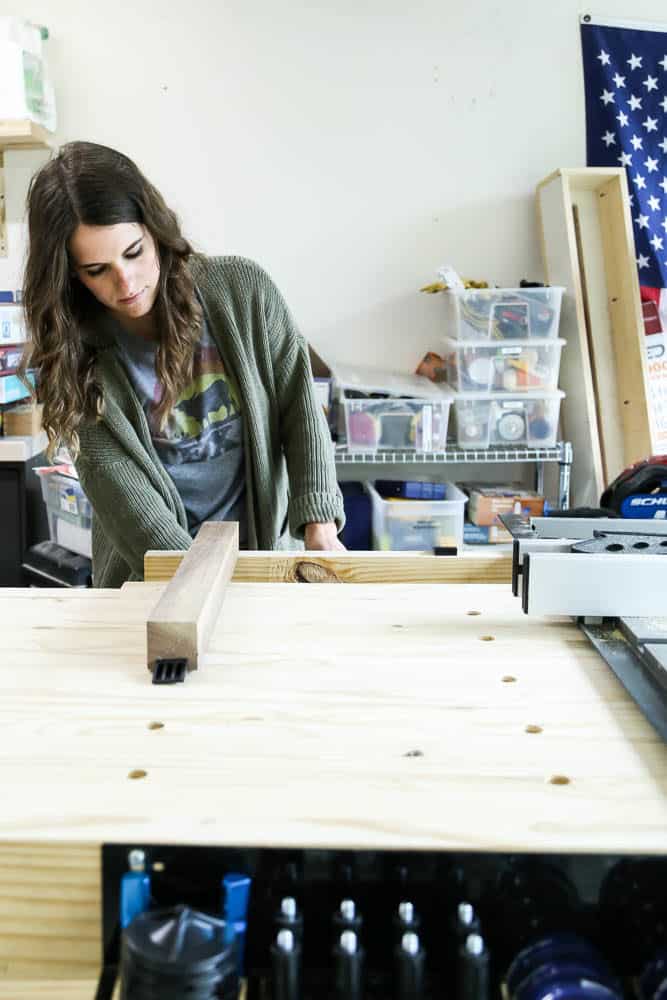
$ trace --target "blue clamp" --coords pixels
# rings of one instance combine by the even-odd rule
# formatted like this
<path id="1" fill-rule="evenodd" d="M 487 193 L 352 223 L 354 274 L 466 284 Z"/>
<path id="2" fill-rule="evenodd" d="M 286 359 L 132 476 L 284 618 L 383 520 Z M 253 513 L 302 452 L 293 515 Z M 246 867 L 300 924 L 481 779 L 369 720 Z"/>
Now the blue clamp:
<path id="1" fill-rule="evenodd" d="M 226 936 L 228 941 L 235 939 L 237 947 L 238 976 L 244 975 L 244 958 L 247 923 L 247 915 L 251 880 L 248 876 L 236 873 L 229 873 L 222 878 L 223 901 L 223 915 L 226 925 Z"/>

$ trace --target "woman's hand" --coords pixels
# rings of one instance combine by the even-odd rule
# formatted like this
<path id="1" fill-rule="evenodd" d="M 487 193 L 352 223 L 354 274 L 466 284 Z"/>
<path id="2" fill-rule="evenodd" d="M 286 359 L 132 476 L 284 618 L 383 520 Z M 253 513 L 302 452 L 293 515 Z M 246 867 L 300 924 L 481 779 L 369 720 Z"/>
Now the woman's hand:
<path id="1" fill-rule="evenodd" d="M 345 547 L 338 539 L 336 526 L 334 522 L 324 523 L 313 522 L 305 525 L 304 535 L 305 547 L 307 551 L 323 550 L 328 551 L 341 550 L 345 551 Z"/>

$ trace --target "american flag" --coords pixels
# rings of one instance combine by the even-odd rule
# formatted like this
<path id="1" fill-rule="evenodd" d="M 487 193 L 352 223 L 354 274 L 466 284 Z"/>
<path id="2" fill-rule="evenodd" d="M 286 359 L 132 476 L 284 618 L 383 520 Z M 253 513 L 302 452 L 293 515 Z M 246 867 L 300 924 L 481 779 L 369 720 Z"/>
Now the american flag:
<path id="1" fill-rule="evenodd" d="M 597 19 L 584 15 L 581 22 L 586 109 L 587 161 L 589 166 L 624 166 L 627 173 L 639 281 L 643 305 L 651 399 L 659 440 L 667 442 L 667 341 L 664 333 L 667 329 L 667 24 L 662 27 Z"/>

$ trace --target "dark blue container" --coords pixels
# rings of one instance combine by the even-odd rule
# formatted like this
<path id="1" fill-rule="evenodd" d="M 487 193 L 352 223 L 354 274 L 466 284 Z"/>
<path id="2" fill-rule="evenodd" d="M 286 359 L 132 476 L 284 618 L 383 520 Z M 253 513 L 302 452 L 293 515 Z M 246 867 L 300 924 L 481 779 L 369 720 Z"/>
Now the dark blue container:
<path id="1" fill-rule="evenodd" d="M 371 519 L 371 503 L 370 499 L 361 482 L 345 482 L 340 484 L 341 491 L 343 495 L 346 523 L 341 536 L 341 540 L 348 550 L 367 551 L 372 550 Z"/>
<path id="2" fill-rule="evenodd" d="M 541 967 L 564 962 L 583 961 L 590 967 L 596 967 L 609 974 L 607 964 L 591 943 L 578 935 L 566 931 L 546 936 L 527 946 L 518 953 L 512 962 L 506 974 L 506 981 L 509 994 L 513 996 L 526 978 Z"/>

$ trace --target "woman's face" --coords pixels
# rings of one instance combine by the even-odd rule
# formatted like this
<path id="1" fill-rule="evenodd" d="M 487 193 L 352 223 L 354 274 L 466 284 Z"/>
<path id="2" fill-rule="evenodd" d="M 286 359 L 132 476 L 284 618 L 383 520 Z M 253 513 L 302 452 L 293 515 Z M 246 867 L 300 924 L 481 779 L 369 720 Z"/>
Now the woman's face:
<path id="1" fill-rule="evenodd" d="M 106 306 L 119 319 L 136 319 L 148 315 L 154 304 L 158 293 L 159 261 L 154 241 L 149 232 L 141 224 L 129 222 L 106 226 L 79 225 L 70 239 L 69 248 L 76 276 L 102 305 Z"/>

